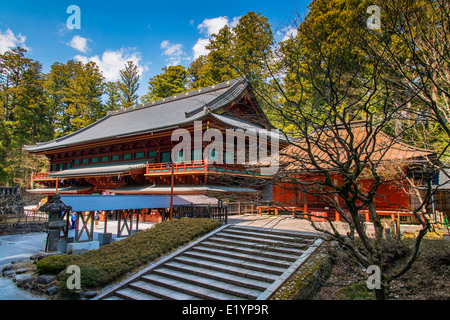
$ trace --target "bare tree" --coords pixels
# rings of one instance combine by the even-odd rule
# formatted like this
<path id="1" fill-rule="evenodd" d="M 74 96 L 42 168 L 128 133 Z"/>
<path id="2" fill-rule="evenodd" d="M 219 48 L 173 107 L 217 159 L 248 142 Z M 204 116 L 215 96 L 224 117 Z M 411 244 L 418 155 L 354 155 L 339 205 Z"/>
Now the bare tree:
<path id="1" fill-rule="evenodd" d="M 431 178 L 441 164 L 440 160 L 443 154 L 407 145 L 402 138 L 413 136 L 421 118 L 408 117 L 406 122 L 400 116 L 406 111 L 412 112 L 412 101 L 419 95 L 403 87 L 407 80 L 390 66 L 388 50 L 381 51 L 382 46 L 374 45 L 371 37 L 365 35 L 368 31 L 360 26 L 346 30 L 338 46 L 330 50 L 316 29 L 301 26 L 295 39 L 280 48 L 280 57 L 277 62 L 267 61 L 266 66 L 272 77 L 263 88 L 254 88 L 259 98 L 277 114 L 291 145 L 281 152 L 280 161 L 284 166 L 273 182 L 284 188 L 285 192 L 297 195 L 290 203 L 277 203 L 282 206 L 298 205 L 302 196 L 315 196 L 322 209 L 326 206 L 334 209 L 347 227 L 343 234 L 327 216 L 323 218 L 328 222 L 320 223 L 310 220 L 315 228 L 343 246 L 354 260 L 365 268 L 375 265 L 381 269 L 381 285 L 375 289 L 376 299 L 385 299 L 391 281 L 406 273 L 417 259 L 421 242 L 431 227 L 430 219 L 424 213 L 432 194 Z M 412 253 L 394 269 L 386 263 L 385 250 L 390 245 L 384 238 L 384 228 L 380 215 L 380 201 L 398 211 L 408 212 L 418 220 L 422 228 L 418 233 Z M 420 191 L 419 204 L 411 208 L 409 201 L 392 203 L 387 197 L 386 188 L 395 193 L 409 195 Z M 375 236 L 369 237 L 363 212 L 367 213 L 373 225 Z M 349 52 L 356 53 L 349 65 Z M 424 107 L 414 100 L 414 108 Z M 304 212 L 305 217 L 312 216 L 311 211 Z"/>
<path id="2" fill-rule="evenodd" d="M 301 23 L 293 26 L 297 31 L 297 35 L 284 42 L 257 64 L 270 77 L 264 82 L 259 82 L 253 89 L 260 102 L 291 144 L 280 153 L 281 169 L 271 182 L 281 187 L 283 193 L 290 196 L 274 205 L 299 207 L 302 197 L 315 197 L 321 208 L 329 207 L 338 215 L 347 228 L 343 233 L 329 217 L 321 217 L 325 222 L 309 220 L 316 229 L 341 245 L 355 261 L 366 269 L 376 264 L 381 270 L 381 286 L 375 288 L 375 298 L 386 299 L 391 281 L 406 273 L 417 259 L 423 238 L 432 227 L 426 210 L 434 190 L 430 179 L 443 165 L 449 145 L 450 130 L 449 121 L 449 71 L 448 28 L 449 4 L 442 0 L 394 0 L 377 3 L 382 11 L 382 30 L 368 30 L 366 26 L 367 14 L 363 4 L 349 9 L 337 1 L 329 6 L 324 0 L 318 11 L 331 7 L 334 11 L 318 20 L 307 17 Z M 380 202 L 396 211 L 408 212 L 419 221 L 421 227 L 409 256 L 394 266 L 386 262 L 386 250 L 393 244 L 386 241 L 381 217 Z M 423 130 L 425 122 L 446 131 L 447 139 L 437 138 Z M 368 236 L 365 214 L 369 217 L 374 229 L 375 237 Z M 407 197 L 416 194 L 417 201 L 412 207 Z M 391 192 L 404 196 L 393 200 L 389 196 Z M 310 210 L 302 213 L 304 217 L 314 217 Z M 441 146 L 436 152 L 428 150 L 429 146 Z M 244 74 L 230 59 L 231 67 Z M 328 25 L 324 26 L 331 18 L 336 18 Z"/>

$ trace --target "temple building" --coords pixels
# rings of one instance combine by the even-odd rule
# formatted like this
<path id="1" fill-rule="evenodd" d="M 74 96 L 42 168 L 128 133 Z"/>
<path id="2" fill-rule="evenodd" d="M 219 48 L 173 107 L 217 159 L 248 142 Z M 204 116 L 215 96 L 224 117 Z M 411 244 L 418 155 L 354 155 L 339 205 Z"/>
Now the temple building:
<path id="1" fill-rule="evenodd" d="M 174 160 L 172 150 L 179 141 L 172 141 L 172 135 L 175 130 L 182 129 L 201 139 L 208 130 L 216 129 L 225 136 L 227 129 L 235 133 L 237 140 L 240 136 L 248 147 L 251 143 L 251 137 L 245 135 L 250 131 L 266 130 L 271 138 L 276 138 L 280 148 L 287 147 L 287 142 L 281 135 L 273 136 L 273 127 L 260 107 L 250 86 L 244 78 L 238 78 L 229 81 L 124 109 L 109 112 L 104 118 L 76 132 L 54 140 L 23 147 L 29 153 L 46 156 L 49 161 L 48 172 L 34 173 L 33 185 L 36 186 L 28 192 L 51 195 L 57 192 L 64 195 L 168 195 L 172 193 L 191 203 L 217 203 L 217 199 L 222 200 L 245 196 L 260 200 L 264 193 L 271 194 L 270 186 L 264 183 L 269 178 L 261 173 L 261 168 L 248 162 L 244 164 L 234 161 L 241 151 L 235 149 L 231 151 L 219 148 L 204 150 L 211 142 L 192 140 L 189 148 L 177 152 Z"/>

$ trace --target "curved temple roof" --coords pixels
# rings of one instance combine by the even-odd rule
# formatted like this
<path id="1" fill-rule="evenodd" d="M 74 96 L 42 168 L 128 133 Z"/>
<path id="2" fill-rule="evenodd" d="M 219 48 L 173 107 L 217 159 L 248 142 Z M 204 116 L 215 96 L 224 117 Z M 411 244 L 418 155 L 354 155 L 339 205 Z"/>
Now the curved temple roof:
<path id="1" fill-rule="evenodd" d="M 31 152 L 42 152 L 74 145 L 78 145 L 90 142 L 123 137 L 146 133 L 175 127 L 189 123 L 203 118 L 211 112 L 227 105 L 239 97 L 249 86 L 247 81 L 243 78 L 238 78 L 207 87 L 161 99 L 141 105 L 137 105 L 126 109 L 109 112 L 105 117 L 94 123 L 78 131 L 63 137 L 48 142 L 40 143 L 30 146 L 24 146 L 24 150 Z M 252 124 L 247 123 L 247 127 Z"/>

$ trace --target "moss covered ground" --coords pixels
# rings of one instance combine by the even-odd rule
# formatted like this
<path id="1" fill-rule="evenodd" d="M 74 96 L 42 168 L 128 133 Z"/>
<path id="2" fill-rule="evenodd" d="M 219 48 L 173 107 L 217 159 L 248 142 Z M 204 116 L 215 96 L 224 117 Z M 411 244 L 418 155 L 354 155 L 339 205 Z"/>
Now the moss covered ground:
<path id="1" fill-rule="evenodd" d="M 36 266 L 39 273 L 44 274 L 53 274 L 58 275 L 60 293 L 69 294 L 66 284 L 67 279 L 71 274 L 66 272 L 68 266 L 74 265 L 79 267 L 81 272 L 81 290 L 98 289 L 117 281 L 126 274 L 150 263 L 197 238 L 206 234 L 221 226 L 221 222 L 209 219 L 193 219 L 183 218 L 157 224 L 153 228 L 138 232 L 122 240 L 103 246 L 96 250 L 92 250 L 76 255 L 58 255 L 46 257 L 38 262 Z"/>

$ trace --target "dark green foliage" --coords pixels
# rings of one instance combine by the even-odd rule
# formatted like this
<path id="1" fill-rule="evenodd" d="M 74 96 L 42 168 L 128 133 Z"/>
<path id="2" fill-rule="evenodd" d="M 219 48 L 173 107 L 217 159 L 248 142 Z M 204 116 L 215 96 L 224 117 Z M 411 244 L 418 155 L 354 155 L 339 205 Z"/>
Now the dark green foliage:
<path id="1" fill-rule="evenodd" d="M 73 256 L 65 255 L 53 255 L 55 256 L 50 256 L 40 260 L 36 263 L 37 269 L 41 274 L 54 274 L 54 275 L 58 274 L 65 269 L 71 259 L 73 259 Z"/>
<path id="2" fill-rule="evenodd" d="M 81 271 L 81 281 L 82 289 L 91 288 L 99 288 L 118 280 L 127 273 L 156 259 L 220 226 L 221 221 L 206 219 L 192 219 L 185 218 L 157 224 L 153 228 L 138 232 L 123 240 L 106 245 L 96 250 L 91 250 L 79 255 L 63 255 L 47 257 L 38 262 L 37 268 L 40 273 L 59 274 L 60 289 L 67 293 L 66 282 L 70 274 L 64 272 L 69 265 L 77 265 Z"/>
<path id="3" fill-rule="evenodd" d="M 28 178 L 35 165 L 29 155 L 22 150 L 23 144 L 33 144 L 39 141 L 50 140 L 53 136 L 51 111 L 45 106 L 42 67 L 40 63 L 24 56 L 27 51 L 18 47 L 0 55 L 0 185 L 13 185 Z"/>
<path id="4" fill-rule="evenodd" d="M 120 100 L 123 108 L 127 108 L 132 106 L 138 102 L 139 97 L 136 93 L 139 88 L 139 81 L 140 79 L 138 66 L 137 66 L 131 61 L 127 61 L 124 69 L 120 71 L 120 80 L 118 83 L 118 88 L 121 94 L 120 96 Z"/>
<path id="5" fill-rule="evenodd" d="M 141 102 L 145 103 L 151 101 L 168 97 L 177 94 L 187 91 L 187 80 L 188 75 L 186 69 L 180 65 L 165 67 L 162 70 L 163 72 L 151 78 L 148 83 L 149 84 L 148 89 L 149 90 L 147 94 L 141 97 Z"/>

